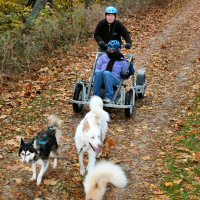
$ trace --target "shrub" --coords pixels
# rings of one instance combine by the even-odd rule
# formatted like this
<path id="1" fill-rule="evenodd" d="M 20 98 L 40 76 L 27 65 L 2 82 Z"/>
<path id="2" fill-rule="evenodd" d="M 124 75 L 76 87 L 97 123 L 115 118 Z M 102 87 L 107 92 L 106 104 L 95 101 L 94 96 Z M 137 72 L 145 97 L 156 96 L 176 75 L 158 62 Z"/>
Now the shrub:
<path id="1" fill-rule="evenodd" d="M 8 31 L 0 36 L 0 71 L 8 75 L 14 75 L 21 72 L 26 72 L 30 71 L 35 62 L 42 60 L 44 55 L 49 55 L 57 50 L 61 48 L 65 50 L 70 45 L 76 42 L 80 42 L 91 36 L 98 20 L 100 20 L 97 10 L 101 9 L 96 9 L 86 10 L 78 6 L 73 12 L 63 12 L 59 14 L 53 13 L 52 11 L 48 11 L 48 9 L 44 9 L 37 21 L 35 25 L 33 30 L 31 30 L 29 34 L 25 34 L 19 31 L 17 32 L 12 32 Z"/>

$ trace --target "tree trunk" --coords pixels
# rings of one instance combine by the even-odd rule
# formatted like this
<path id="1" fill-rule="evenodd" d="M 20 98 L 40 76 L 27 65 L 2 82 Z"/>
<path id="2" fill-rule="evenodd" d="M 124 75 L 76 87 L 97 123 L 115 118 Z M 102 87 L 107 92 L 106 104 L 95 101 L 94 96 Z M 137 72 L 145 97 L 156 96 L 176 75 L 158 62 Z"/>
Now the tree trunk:
<path id="1" fill-rule="evenodd" d="M 85 0 L 84 2 L 85 2 L 84 6 L 85 4 L 85 9 L 87 9 L 90 5 L 91 1 L 89 0 Z"/>
<path id="2" fill-rule="evenodd" d="M 26 23 L 26 28 L 29 29 L 34 26 L 35 22 L 41 11 L 45 6 L 45 5 L 47 1 L 48 0 L 37 0 L 29 17 L 27 18 Z"/>

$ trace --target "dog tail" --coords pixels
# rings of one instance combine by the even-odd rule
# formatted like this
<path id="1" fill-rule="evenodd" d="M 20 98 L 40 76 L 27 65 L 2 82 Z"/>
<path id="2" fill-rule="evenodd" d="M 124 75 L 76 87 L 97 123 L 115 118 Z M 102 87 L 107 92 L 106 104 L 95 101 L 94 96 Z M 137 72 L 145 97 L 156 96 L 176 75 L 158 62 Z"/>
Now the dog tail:
<path id="1" fill-rule="evenodd" d="M 49 115 L 47 118 L 48 123 L 48 127 L 52 127 L 56 128 L 56 139 L 58 144 L 60 143 L 60 139 L 62 135 L 62 131 L 61 128 L 63 123 L 63 119 L 62 121 L 57 115 L 51 114 L 53 115 Z"/>
<path id="2" fill-rule="evenodd" d="M 109 114 L 105 111 L 103 109 L 103 102 L 101 98 L 97 96 L 93 96 L 90 101 L 90 110 L 95 113 L 95 114 L 99 116 L 106 121 L 109 121 L 110 119 Z"/>
<path id="3" fill-rule="evenodd" d="M 85 188 L 86 196 L 91 194 L 93 195 L 89 197 L 92 199 L 96 198 L 95 197 L 95 194 L 99 193 L 101 191 L 105 191 L 105 189 L 108 183 L 110 183 L 119 188 L 123 188 L 127 185 L 128 181 L 126 176 L 124 172 L 121 168 L 121 167 L 111 162 L 105 161 L 100 161 L 100 162 L 96 164 L 92 171 L 86 176 L 84 184 Z"/>

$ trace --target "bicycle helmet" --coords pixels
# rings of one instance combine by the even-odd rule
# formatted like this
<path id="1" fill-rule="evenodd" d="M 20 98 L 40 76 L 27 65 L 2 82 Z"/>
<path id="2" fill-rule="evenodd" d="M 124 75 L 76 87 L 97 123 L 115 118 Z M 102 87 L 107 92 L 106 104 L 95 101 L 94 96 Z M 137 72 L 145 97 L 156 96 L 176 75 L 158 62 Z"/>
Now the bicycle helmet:
<path id="1" fill-rule="evenodd" d="M 112 40 L 108 42 L 110 43 L 107 44 L 107 48 L 111 50 L 116 50 L 120 48 L 121 46 L 120 42 L 116 40 Z"/>
<path id="2" fill-rule="evenodd" d="M 114 15 L 118 14 L 118 10 L 114 7 L 111 6 L 107 7 L 106 7 L 105 11 L 105 15 L 108 14 L 114 14 Z"/>

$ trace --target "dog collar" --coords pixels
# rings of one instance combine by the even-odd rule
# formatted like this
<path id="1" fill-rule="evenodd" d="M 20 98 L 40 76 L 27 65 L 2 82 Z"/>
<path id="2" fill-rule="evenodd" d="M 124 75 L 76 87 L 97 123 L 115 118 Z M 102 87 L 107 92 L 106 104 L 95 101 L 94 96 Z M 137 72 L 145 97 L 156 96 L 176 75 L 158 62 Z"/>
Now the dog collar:
<path id="1" fill-rule="evenodd" d="M 95 152 L 96 152 L 94 148 L 91 144 L 90 142 L 89 144 L 93 150 Z"/>

